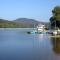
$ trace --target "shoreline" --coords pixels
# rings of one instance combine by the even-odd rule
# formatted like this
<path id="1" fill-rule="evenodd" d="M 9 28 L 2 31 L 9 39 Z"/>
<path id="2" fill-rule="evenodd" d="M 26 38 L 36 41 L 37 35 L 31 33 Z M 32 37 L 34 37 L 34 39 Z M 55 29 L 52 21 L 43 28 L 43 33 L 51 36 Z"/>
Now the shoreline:
<path id="1" fill-rule="evenodd" d="M 50 37 L 55 38 L 60 38 L 60 35 L 56 35 L 52 36 L 48 36 Z"/>

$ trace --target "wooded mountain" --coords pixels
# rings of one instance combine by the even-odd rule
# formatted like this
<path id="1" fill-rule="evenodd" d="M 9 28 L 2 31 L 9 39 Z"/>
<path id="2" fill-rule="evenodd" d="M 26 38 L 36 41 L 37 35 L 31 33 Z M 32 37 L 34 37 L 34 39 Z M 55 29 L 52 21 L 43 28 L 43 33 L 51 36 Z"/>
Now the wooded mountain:
<path id="1" fill-rule="evenodd" d="M 26 27 L 33 27 L 40 23 L 40 22 L 33 19 L 23 18 L 19 18 L 13 21 L 20 24 L 21 22 L 22 24 L 23 25 Z"/>
<path id="2" fill-rule="evenodd" d="M 41 24 L 45 24 L 47 23 L 37 21 L 33 19 L 23 18 L 18 18 L 18 19 L 11 21 L 6 20 L 4 19 L 0 19 L 0 28 L 32 28 L 37 26 L 35 25 Z"/>

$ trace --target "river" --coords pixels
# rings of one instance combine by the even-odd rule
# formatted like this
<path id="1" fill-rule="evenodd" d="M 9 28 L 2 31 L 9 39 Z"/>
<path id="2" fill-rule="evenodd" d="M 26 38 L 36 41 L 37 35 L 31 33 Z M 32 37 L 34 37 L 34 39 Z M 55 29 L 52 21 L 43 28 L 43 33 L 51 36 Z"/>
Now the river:
<path id="1" fill-rule="evenodd" d="M 4 29 L 0 29 L 0 60 L 60 60 L 60 38 L 55 38 L 51 37 L 50 38 L 48 34 L 27 34 L 27 31 L 32 31 L 32 29 L 28 29 L 22 28 L 18 29 L 20 28 L 14 29 L 9 28 L 11 29 L 6 29 L 2 28 Z"/>

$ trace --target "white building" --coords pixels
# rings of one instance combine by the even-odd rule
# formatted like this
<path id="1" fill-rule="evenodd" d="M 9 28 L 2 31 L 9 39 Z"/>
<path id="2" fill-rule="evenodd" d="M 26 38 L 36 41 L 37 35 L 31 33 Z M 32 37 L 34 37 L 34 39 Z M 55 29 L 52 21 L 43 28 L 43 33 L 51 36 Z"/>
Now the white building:
<path id="1" fill-rule="evenodd" d="M 45 25 L 42 24 L 38 24 L 37 29 L 37 31 L 41 32 L 45 30 Z"/>

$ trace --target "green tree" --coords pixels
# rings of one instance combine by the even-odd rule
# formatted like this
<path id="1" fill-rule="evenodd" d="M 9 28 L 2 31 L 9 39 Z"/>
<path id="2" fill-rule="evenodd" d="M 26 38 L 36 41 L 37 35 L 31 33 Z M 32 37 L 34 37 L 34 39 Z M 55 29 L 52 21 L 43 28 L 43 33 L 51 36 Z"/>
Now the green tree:
<path id="1" fill-rule="evenodd" d="M 56 27 L 59 28 L 60 28 L 60 6 L 57 6 L 53 8 L 55 9 L 52 10 L 52 17 L 50 19 L 51 27 L 54 28 L 56 23 Z"/>

